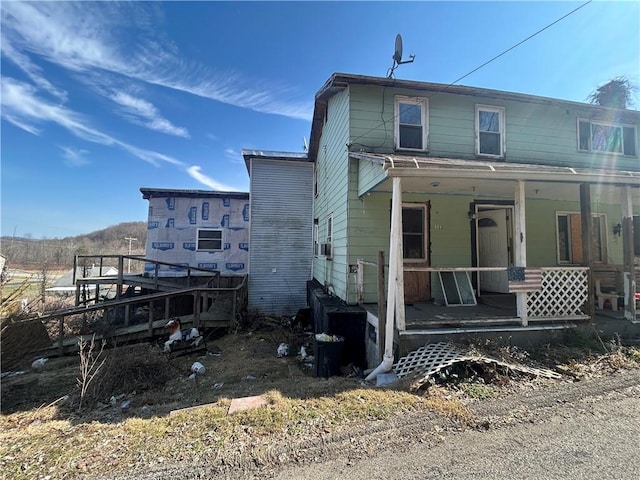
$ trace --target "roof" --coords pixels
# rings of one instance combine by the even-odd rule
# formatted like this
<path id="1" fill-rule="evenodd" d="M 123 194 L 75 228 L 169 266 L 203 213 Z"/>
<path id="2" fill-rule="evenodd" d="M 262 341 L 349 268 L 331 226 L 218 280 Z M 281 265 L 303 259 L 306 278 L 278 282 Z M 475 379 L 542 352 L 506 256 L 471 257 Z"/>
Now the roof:
<path id="1" fill-rule="evenodd" d="M 206 190 L 188 190 L 170 189 L 148 188 L 144 187 L 140 189 L 144 199 L 157 198 L 176 197 L 199 198 L 207 197 L 208 198 L 230 198 L 249 199 L 249 192 L 229 192 Z"/>
<path id="2" fill-rule="evenodd" d="M 334 73 L 316 93 L 308 156 L 314 162 L 318 151 L 324 116 L 324 109 L 329 99 L 350 85 L 369 85 L 383 87 L 390 87 L 437 93 L 447 93 L 492 98 L 547 105 L 564 106 L 577 106 L 600 112 L 605 111 L 614 111 L 640 122 L 640 111 L 614 109 L 591 104 L 526 94 L 475 87 L 405 80 L 340 73 Z"/>
<path id="3" fill-rule="evenodd" d="M 270 151 L 243 149 L 242 154 L 245 160 L 245 165 L 249 174 L 250 174 L 250 159 L 274 160 L 295 161 L 307 162 L 310 161 L 307 152 L 292 152 Z"/>

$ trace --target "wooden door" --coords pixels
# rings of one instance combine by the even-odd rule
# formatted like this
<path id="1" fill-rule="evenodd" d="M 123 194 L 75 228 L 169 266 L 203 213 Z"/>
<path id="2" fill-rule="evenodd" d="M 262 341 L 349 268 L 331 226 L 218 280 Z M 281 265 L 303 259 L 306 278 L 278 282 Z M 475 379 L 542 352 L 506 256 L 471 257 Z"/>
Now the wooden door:
<path id="1" fill-rule="evenodd" d="M 403 225 L 403 246 L 404 268 L 429 266 L 429 203 L 408 203 L 403 205 L 402 219 Z M 404 293 L 405 303 L 409 304 L 431 301 L 431 277 L 430 272 L 421 271 L 413 272 L 404 270 Z"/>

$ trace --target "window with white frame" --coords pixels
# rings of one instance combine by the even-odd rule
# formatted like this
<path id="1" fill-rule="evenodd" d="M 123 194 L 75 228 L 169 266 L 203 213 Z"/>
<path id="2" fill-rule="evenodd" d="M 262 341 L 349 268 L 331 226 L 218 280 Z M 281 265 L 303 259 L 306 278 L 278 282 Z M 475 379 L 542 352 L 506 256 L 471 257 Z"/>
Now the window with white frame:
<path id="1" fill-rule="evenodd" d="M 314 219 L 313 230 L 313 248 L 314 256 L 317 257 L 320 255 L 319 232 L 319 228 L 318 219 Z"/>
<path id="2" fill-rule="evenodd" d="M 198 229 L 197 234 L 197 251 L 223 251 L 223 233 L 221 229 Z"/>
<path id="3" fill-rule="evenodd" d="M 635 156 L 637 155 L 636 140 L 636 128 L 632 125 L 618 124 L 592 121 L 584 119 L 578 119 L 578 150 L 588 152 L 599 152 Z"/>
<path id="4" fill-rule="evenodd" d="M 583 250 L 581 214 L 572 212 L 556 212 L 557 259 L 559 264 L 582 264 L 584 259 Z M 604 214 L 592 214 L 593 250 L 593 261 L 598 262 L 605 262 L 607 257 L 606 250 L 606 240 L 605 229 L 606 223 Z"/>
<path id="5" fill-rule="evenodd" d="M 331 213 L 327 218 L 327 222 L 326 237 L 324 246 L 321 250 L 321 254 L 328 258 L 332 258 L 333 246 L 332 244 L 333 240 L 333 214 Z"/>
<path id="6" fill-rule="evenodd" d="M 420 204 L 404 204 L 402 210 L 402 224 L 403 256 L 405 260 L 413 260 L 417 261 L 426 259 L 426 237 L 425 233 L 426 219 L 426 205 Z"/>
<path id="7" fill-rule="evenodd" d="M 427 98 L 413 97 L 395 96 L 395 149 L 402 150 L 427 151 L 428 129 L 428 102 Z"/>
<path id="8" fill-rule="evenodd" d="M 504 126 L 505 122 L 505 113 L 504 108 L 491 106 L 476 105 L 475 123 L 476 137 L 476 154 L 480 156 L 488 156 L 498 158 L 504 157 L 505 147 L 505 130 Z"/>

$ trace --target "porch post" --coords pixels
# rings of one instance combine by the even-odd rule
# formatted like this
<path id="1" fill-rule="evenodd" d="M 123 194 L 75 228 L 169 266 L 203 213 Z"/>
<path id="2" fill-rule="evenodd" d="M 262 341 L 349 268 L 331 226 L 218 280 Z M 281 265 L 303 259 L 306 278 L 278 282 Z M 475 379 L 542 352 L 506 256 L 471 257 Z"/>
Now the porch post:
<path id="1" fill-rule="evenodd" d="M 395 300 L 396 322 L 398 330 L 406 330 L 405 318 L 404 283 L 403 245 L 402 230 L 403 232 L 402 219 L 402 190 L 400 177 L 394 177 L 393 200 L 397 202 L 396 211 L 397 211 L 396 228 L 396 233 L 395 237 L 396 247 L 395 251 L 397 267 L 395 283 L 396 282 Z M 396 187 L 396 178 L 397 180 L 397 190 Z"/>
<path id="2" fill-rule="evenodd" d="M 625 305 L 624 312 L 624 318 L 632 321 L 636 321 L 636 309 L 635 296 L 636 288 L 634 256 L 633 208 L 631 193 L 631 188 L 627 186 L 621 188 L 622 229 L 623 251 L 623 272 Z"/>
<path id="3" fill-rule="evenodd" d="M 398 247 L 402 248 L 401 239 L 402 217 L 402 206 L 401 179 L 398 177 L 393 177 L 393 184 L 391 218 L 390 243 L 389 252 L 389 269 L 387 295 L 386 325 L 385 344 L 385 357 L 393 357 L 393 343 L 395 322 L 399 322 L 399 318 L 395 314 L 399 312 L 400 308 L 396 308 L 396 301 L 400 298 L 398 291 L 403 274 L 402 264 L 401 262 L 402 254 L 398 255 Z M 404 307 L 404 302 L 402 298 L 402 307 Z"/>
<path id="4" fill-rule="evenodd" d="M 585 313 L 591 317 L 591 321 L 595 322 L 594 303 L 595 302 L 594 295 L 593 260 L 593 237 L 592 214 L 590 188 L 590 184 L 580 184 L 580 200 L 581 222 L 583 265 L 589 268 L 588 273 L 588 302 L 586 307 L 587 311 Z"/>
<path id="5" fill-rule="evenodd" d="M 527 267 L 526 227 L 525 204 L 525 182 L 520 180 L 516 183 L 514 205 L 515 229 L 514 256 L 515 266 L 522 267 Z M 528 292 L 516 292 L 517 308 L 517 315 L 522 321 L 522 325 L 526 327 L 528 323 L 527 298 Z"/>

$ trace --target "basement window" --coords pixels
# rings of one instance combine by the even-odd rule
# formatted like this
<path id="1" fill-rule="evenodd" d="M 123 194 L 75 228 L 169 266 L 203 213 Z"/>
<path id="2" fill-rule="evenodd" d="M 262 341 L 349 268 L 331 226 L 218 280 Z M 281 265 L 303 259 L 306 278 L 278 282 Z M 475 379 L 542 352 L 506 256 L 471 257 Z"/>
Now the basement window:
<path id="1" fill-rule="evenodd" d="M 221 229 L 198 229 L 197 234 L 197 251 L 223 251 L 222 237 L 222 233 L 223 233 Z"/>

